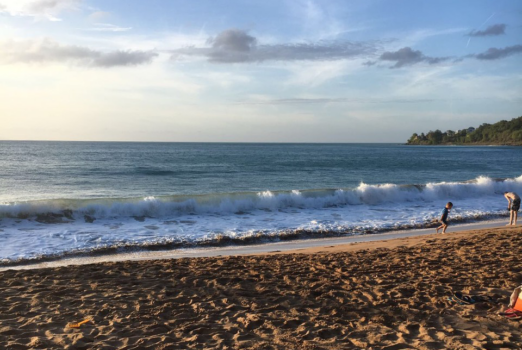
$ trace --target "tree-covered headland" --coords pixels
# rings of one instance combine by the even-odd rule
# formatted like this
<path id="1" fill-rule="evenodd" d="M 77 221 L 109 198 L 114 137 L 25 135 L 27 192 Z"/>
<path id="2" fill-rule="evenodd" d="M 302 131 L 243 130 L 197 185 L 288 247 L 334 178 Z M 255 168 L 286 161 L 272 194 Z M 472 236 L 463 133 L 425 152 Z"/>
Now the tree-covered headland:
<path id="1" fill-rule="evenodd" d="M 439 130 L 430 131 L 426 134 L 422 133 L 420 134 L 414 133 L 406 143 L 410 145 L 501 145 L 522 145 L 522 116 L 509 121 L 503 120 L 493 124 L 484 123 L 477 128 L 470 127 L 470 128 L 455 131 L 449 130 L 443 132 Z"/>

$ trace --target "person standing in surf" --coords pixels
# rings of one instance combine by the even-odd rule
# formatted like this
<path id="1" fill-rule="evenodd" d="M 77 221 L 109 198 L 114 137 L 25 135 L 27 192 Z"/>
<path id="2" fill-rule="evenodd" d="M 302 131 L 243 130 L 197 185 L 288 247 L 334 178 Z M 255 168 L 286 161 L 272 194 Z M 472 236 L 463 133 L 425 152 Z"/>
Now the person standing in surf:
<path id="1" fill-rule="evenodd" d="M 446 233 L 446 230 L 448 226 L 448 218 L 449 212 L 453 206 L 453 204 L 452 202 L 448 202 L 443 210 L 442 210 L 440 219 L 439 220 L 440 224 L 441 222 L 441 226 L 437 227 L 436 232 L 439 233 L 439 230 L 442 229 L 442 234 Z"/>
<path id="2" fill-rule="evenodd" d="M 512 225 L 515 226 L 517 222 L 518 212 L 520 208 L 521 200 L 521 198 L 514 192 L 504 192 L 504 196 L 508 201 L 508 211 L 510 211 L 510 219 L 508 226 Z"/>

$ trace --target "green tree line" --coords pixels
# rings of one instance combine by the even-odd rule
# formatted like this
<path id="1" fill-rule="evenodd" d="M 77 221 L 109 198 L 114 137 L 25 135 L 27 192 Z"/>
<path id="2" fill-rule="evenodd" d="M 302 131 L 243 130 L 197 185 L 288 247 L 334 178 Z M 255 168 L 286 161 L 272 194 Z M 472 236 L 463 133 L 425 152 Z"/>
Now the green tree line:
<path id="1" fill-rule="evenodd" d="M 438 130 L 430 131 L 426 134 L 422 133 L 420 134 L 414 133 L 406 143 L 410 145 L 440 145 L 463 144 L 476 144 L 499 145 L 522 145 L 522 116 L 509 121 L 503 120 L 493 124 L 484 123 L 476 129 L 472 127 L 465 129 L 456 131 L 448 130 L 445 132 Z"/>

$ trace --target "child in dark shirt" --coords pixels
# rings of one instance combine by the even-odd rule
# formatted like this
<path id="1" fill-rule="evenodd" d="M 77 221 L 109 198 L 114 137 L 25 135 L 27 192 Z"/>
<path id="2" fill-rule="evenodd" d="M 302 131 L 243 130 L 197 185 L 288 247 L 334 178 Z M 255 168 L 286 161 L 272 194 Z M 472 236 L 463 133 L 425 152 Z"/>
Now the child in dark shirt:
<path id="1" fill-rule="evenodd" d="M 448 226 L 448 218 L 449 212 L 453 206 L 452 202 L 448 202 L 443 210 L 442 209 L 440 220 L 439 218 L 439 222 L 441 222 L 441 226 L 437 227 L 436 232 L 439 233 L 439 230 L 442 229 L 442 234 L 444 234 L 445 233 Z"/>

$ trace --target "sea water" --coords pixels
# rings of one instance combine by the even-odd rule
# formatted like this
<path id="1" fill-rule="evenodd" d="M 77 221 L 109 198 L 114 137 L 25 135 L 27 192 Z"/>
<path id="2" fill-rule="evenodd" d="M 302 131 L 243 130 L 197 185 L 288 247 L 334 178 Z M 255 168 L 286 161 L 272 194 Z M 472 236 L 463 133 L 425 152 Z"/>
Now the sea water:
<path id="1" fill-rule="evenodd" d="M 139 249 L 163 249 L 274 241 L 283 239 L 382 232 L 386 230 L 424 227 L 438 217 L 447 200 L 455 204 L 450 216 L 451 223 L 507 216 L 507 202 L 502 195 L 504 191 L 522 192 L 522 147 L 494 147 L 408 146 L 397 144 L 287 144 L 52 142 L 1 141 L 0 147 L 0 264 L 5 265 L 78 255 L 111 253 Z"/>

